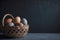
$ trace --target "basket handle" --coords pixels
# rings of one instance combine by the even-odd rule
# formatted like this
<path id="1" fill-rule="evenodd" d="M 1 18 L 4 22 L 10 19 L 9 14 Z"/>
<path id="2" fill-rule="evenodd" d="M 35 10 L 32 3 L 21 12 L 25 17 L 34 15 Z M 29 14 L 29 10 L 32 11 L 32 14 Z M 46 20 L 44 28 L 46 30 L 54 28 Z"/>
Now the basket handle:
<path id="1" fill-rule="evenodd" d="M 14 17 L 10 14 L 5 14 L 2 20 L 2 25 L 4 28 L 4 21 L 7 16 L 11 16 L 14 20 Z"/>

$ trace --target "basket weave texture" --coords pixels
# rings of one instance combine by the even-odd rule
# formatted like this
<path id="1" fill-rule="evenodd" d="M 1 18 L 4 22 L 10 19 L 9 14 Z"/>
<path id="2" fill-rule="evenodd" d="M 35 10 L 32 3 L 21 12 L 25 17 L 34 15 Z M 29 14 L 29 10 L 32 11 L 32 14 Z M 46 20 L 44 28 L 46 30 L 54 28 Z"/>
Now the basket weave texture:
<path id="1" fill-rule="evenodd" d="M 10 14 L 5 14 L 2 21 L 2 30 L 5 36 L 10 37 L 22 37 L 26 36 L 29 30 L 29 25 L 17 26 L 16 25 L 12 27 L 10 27 L 6 25 L 5 25 L 4 21 L 7 16 L 11 16 L 13 20 L 14 24 L 15 22 L 15 21 L 14 17 Z"/>

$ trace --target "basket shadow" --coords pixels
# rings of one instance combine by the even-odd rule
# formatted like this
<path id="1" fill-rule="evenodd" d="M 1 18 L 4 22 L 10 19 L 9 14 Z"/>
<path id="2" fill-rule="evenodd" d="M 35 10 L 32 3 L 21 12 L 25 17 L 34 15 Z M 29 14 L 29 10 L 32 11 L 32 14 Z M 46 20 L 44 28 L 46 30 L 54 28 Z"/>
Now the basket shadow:
<path id="1" fill-rule="evenodd" d="M 0 39 L 15 39 L 20 37 L 9 37 L 2 35 L 0 35 Z M 21 36 L 21 38 L 22 38 L 22 37 Z"/>

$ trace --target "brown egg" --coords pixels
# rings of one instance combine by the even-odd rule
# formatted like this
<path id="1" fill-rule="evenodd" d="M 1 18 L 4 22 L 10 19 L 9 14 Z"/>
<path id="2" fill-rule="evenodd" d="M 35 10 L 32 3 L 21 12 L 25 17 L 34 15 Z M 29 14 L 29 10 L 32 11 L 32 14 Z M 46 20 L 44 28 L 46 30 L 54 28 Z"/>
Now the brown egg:
<path id="1" fill-rule="evenodd" d="M 8 18 L 6 21 L 6 23 L 8 23 L 12 22 L 12 18 Z"/>
<path id="2" fill-rule="evenodd" d="M 23 27 L 23 23 L 16 23 L 15 26 L 18 26 Z"/>
<path id="3" fill-rule="evenodd" d="M 21 22 L 21 18 L 19 16 L 15 17 L 15 19 L 16 23 L 20 23 Z"/>
<path id="4" fill-rule="evenodd" d="M 23 27 L 23 23 L 20 23 L 20 26 Z"/>

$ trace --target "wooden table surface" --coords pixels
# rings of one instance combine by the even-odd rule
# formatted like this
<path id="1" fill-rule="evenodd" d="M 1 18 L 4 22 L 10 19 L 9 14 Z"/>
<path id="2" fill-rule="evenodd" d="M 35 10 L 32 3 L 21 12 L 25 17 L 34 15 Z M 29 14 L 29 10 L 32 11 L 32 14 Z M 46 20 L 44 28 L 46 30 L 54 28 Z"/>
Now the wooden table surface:
<path id="1" fill-rule="evenodd" d="M 7 38 L 2 35 L 0 35 L 0 40 L 60 40 L 60 33 L 28 33 L 28 35 L 27 35 L 23 38 Z"/>

